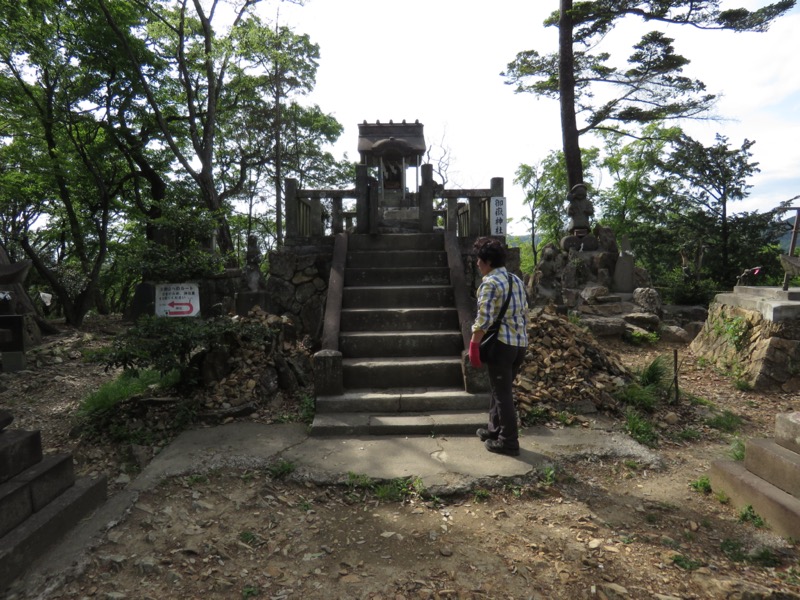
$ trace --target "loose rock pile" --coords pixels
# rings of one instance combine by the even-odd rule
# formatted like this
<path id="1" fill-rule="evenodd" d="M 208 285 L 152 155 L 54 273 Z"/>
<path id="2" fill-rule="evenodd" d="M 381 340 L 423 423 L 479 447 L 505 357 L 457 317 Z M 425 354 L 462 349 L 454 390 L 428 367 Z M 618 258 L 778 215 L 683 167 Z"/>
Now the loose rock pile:
<path id="1" fill-rule="evenodd" d="M 573 413 L 587 413 L 599 411 L 615 412 L 618 404 L 611 393 L 631 379 L 631 374 L 616 355 L 603 349 L 589 332 L 554 313 L 550 307 L 532 310 L 528 329 L 529 346 L 525 361 L 516 382 L 516 394 L 519 412 L 523 415 L 544 410 L 561 411 L 568 409 Z"/>
<path id="2" fill-rule="evenodd" d="M 231 341 L 224 348 L 209 352 L 203 357 L 200 369 L 204 379 L 204 385 L 198 391 L 198 404 L 201 418 L 205 420 L 222 420 L 254 413 L 268 421 L 286 419 L 291 413 L 296 413 L 299 405 L 297 398 L 304 393 L 314 394 L 310 390 L 312 366 L 305 346 L 297 337 L 295 327 L 291 319 L 266 313 L 257 306 L 246 316 L 240 318 L 244 324 L 262 325 L 270 331 L 269 339 L 256 341 L 239 338 Z"/>

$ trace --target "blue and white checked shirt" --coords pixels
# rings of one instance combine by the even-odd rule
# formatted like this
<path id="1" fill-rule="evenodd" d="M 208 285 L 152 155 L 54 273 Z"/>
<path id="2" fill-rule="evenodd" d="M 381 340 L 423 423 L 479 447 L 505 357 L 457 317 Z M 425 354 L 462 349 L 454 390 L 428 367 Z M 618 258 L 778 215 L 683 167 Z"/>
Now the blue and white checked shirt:
<path id="1" fill-rule="evenodd" d="M 508 277 L 509 273 L 504 266 L 494 269 L 484 276 L 477 293 L 477 303 L 478 307 L 476 319 L 472 326 L 472 331 L 482 330 L 487 332 L 499 314 L 508 293 L 509 282 Z M 527 301 L 523 283 L 516 275 L 510 274 L 513 281 L 513 289 L 512 296 L 500 327 L 498 335 L 498 340 L 508 345 L 526 347 L 528 343 L 527 330 Z"/>

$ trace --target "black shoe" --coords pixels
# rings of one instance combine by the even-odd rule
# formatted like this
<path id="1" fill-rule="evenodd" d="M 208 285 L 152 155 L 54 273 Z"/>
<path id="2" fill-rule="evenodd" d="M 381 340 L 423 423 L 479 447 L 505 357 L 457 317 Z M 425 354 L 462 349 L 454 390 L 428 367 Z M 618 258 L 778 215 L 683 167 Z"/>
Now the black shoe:
<path id="1" fill-rule="evenodd" d="M 484 442 L 484 444 L 487 450 L 491 452 L 511 456 L 519 456 L 520 452 L 519 447 L 508 446 L 502 441 L 494 439 L 489 439 Z"/>
<path id="2" fill-rule="evenodd" d="M 484 442 L 487 440 L 497 440 L 497 434 L 492 434 L 488 429 L 480 428 L 476 431 L 476 435 L 480 438 L 480 440 Z"/>

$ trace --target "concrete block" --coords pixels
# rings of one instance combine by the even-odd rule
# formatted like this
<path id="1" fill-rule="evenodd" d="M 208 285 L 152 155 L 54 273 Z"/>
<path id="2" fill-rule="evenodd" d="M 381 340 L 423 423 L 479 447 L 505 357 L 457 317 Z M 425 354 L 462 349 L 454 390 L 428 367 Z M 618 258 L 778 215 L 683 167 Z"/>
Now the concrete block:
<path id="1" fill-rule="evenodd" d="M 72 456 L 71 454 L 59 454 L 45 457 L 42 461 L 16 476 L 13 481 L 25 482 L 29 487 L 34 511 L 40 510 L 74 484 L 75 479 Z"/>
<path id="2" fill-rule="evenodd" d="M 312 360 L 315 393 L 317 397 L 322 396 L 335 396 L 343 393 L 343 377 L 342 356 L 341 352 L 330 350 L 321 350 L 313 355 Z"/>
<path id="3" fill-rule="evenodd" d="M 0 409 L 0 432 L 6 428 L 13 422 L 14 418 L 10 412 L 6 410 Z"/>
<path id="4" fill-rule="evenodd" d="M 93 479 L 81 478 L 70 489 L 50 503 L 42 510 L 34 514 L 0 540 L 0 593 L 18 577 L 23 574 L 26 568 L 42 555 L 81 520 L 106 501 L 106 478 Z"/>
<path id="5" fill-rule="evenodd" d="M 776 443 L 792 451 L 800 454 L 800 411 L 797 412 L 776 414 L 775 437 Z"/>
<path id="6" fill-rule="evenodd" d="M 772 531 L 782 536 L 800 539 L 800 500 L 764 480 L 747 470 L 741 461 L 717 461 L 712 464 L 709 477 L 714 492 L 724 492 L 738 510 L 748 505 L 752 506 L 755 512 L 764 519 Z"/>
<path id="7" fill-rule="evenodd" d="M 342 436 L 365 435 L 369 433 L 369 415 L 361 413 L 329 413 L 325 414 L 316 414 L 310 429 L 311 436 Z"/>
<path id="8" fill-rule="evenodd" d="M 4 351 L 0 356 L 0 362 L 2 362 L 2 371 L 8 373 L 21 371 L 27 369 L 27 363 L 25 353 L 20 351 Z"/>
<path id="9" fill-rule="evenodd" d="M 28 485 L 26 482 L 9 481 L 0 485 L 0 539 L 27 519 L 33 512 L 33 507 Z"/>
<path id="10" fill-rule="evenodd" d="M 762 479 L 799 499 L 800 499 L 800 455 L 778 444 L 772 439 L 751 439 L 746 442 L 745 455 L 745 468 Z"/>
<path id="11" fill-rule="evenodd" d="M 39 431 L 3 430 L 0 434 L 0 484 L 6 481 L 42 460 L 41 436 Z"/>

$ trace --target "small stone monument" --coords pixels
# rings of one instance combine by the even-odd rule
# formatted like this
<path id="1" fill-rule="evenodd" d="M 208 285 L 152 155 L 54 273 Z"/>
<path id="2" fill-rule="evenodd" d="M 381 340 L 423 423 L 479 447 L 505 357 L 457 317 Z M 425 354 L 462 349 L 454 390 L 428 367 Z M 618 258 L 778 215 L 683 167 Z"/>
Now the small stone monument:
<path id="1" fill-rule="evenodd" d="M 260 270 L 261 262 L 261 254 L 258 247 L 258 241 L 256 237 L 251 235 L 248 239 L 248 244 L 245 261 L 245 267 L 242 276 L 242 285 L 236 299 L 236 312 L 240 315 L 246 315 L 253 307 L 258 306 L 266 310 L 266 283 Z"/>
<path id="2" fill-rule="evenodd" d="M 568 210 L 570 221 L 568 227 L 569 235 L 564 237 L 561 241 L 561 246 L 565 251 L 576 250 L 580 252 L 597 250 L 599 246 L 597 239 L 590 232 L 591 223 L 590 219 L 594 213 L 593 206 L 587 195 L 588 191 L 585 184 L 580 183 L 573 186 L 567 196 L 569 205 Z"/>
<path id="3" fill-rule="evenodd" d="M 632 293 L 636 287 L 634 281 L 634 256 L 631 250 L 630 243 L 626 235 L 623 234 L 620 245 L 620 253 L 618 257 L 614 268 L 613 283 L 613 291 L 623 293 Z"/>

